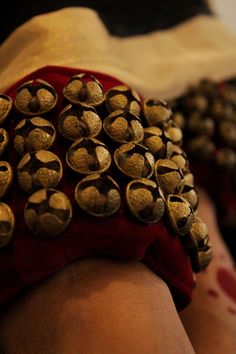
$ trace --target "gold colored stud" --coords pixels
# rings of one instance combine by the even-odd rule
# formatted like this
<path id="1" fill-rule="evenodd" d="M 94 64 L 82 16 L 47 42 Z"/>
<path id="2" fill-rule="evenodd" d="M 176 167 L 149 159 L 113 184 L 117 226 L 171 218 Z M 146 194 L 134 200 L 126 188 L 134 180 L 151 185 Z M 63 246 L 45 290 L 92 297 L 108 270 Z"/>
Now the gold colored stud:
<path id="1" fill-rule="evenodd" d="M 155 99 L 149 99 L 144 101 L 143 106 L 143 110 L 144 116 L 148 122 L 149 126 L 161 126 L 169 120 L 172 114 L 172 111 L 170 106 L 165 102 L 161 100 Z"/>
<path id="2" fill-rule="evenodd" d="M 154 162 L 155 164 L 154 158 L 147 148 L 142 145 L 133 143 L 128 143 L 121 146 L 115 150 L 114 155 L 114 159 L 115 163 L 118 168 L 123 174 L 132 178 L 148 178 L 152 176 L 154 169 Z"/>
<path id="3" fill-rule="evenodd" d="M 38 117 L 24 119 L 16 126 L 15 131 L 14 146 L 17 151 L 22 155 L 26 152 L 30 152 L 42 150 L 48 150 L 53 144 L 56 136 L 56 132 L 54 127 L 50 122 L 42 118 Z"/>
<path id="4" fill-rule="evenodd" d="M 71 204 L 67 196 L 63 193 L 57 190 L 53 189 L 42 189 L 32 194 L 29 198 L 24 211 L 25 222 L 32 233 L 40 237 L 45 238 L 51 238 L 57 236 L 63 232 L 67 227 L 71 219 L 72 215 L 72 209 Z"/>
<path id="5" fill-rule="evenodd" d="M 135 115 L 128 111 L 123 111 L 119 110 L 112 113 L 107 117 L 105 119 L 103 123 L 103 128 L 107 135 L 112 139 L 119 143 L 138 142 L 142 140 L 144 135 L 143 128 L 139 117 Z"/>
<path id="6" fill-rule="evenodd" d="M 96 111 L 93 107 L 88 107 L 79 105 L 75 106 L 69 104 L 60 114 L 58 118 L 58 128 L 61 134 L 66 138 L 74 141 L 80 138 L 85 137 L 96 137 L 100 132 L 102 128 L 102 122 Z"/>
<path id="7" fill-rule="evenodd" d="M 105 101 L 107 108 L 109 112 L 113 112 L 119 110 L 126 110 L 138 116 L 139 116 L 141 109 L 141 102 L 140 98 L 138 94 L 135 90 L 131 89 L 124 85 L 118 85 L 120 86 L 115 86 L 108 90 L 106 94 Z"/>
<path id="8" fill-rule="evenodd" d="M 41 150 L 37 152 L 33 152 L 25 154 L 21 160 L 18 165 L 17 170 L 18 181 L 22 189 L 28 193 L 44 188 L 55 188 L 61 180 L 62 176 L 62 165 L 60 160 L 54 153 L 45 150 Z"/>
<path id="9" fill-rule="evenodd" d="M 190 256 L 191 265 L 194 273 L 198 273 L 206 269 L 210 263 L 212 259 L 212 254 L 213 256 L 211 245 L 209 244 L 205 246 L 204 250 L 199 250 L 201 251 L 196 252 Z"/>
<path id="10" fill-rule="evenodd" d="M 188 201 L 179 195 L 170 194 L 167 198 L 166 206 L 170 221 L 173 228 L 175 232 L 176 232 L 181 236 L 183 236 L 187 234 L 190 230 L 191 229 L 194 218 L 194 213 L 192 208 Z"/>
<path id="11" fill-rule="evenodd" d="M 12 182 L 13 178 L 13 171 L 11 166 L 8 162 L 4 161 L 0 161 L 0 198 L 4 197 L 8 190 Z"/>
<path id="12" fill-rule="evenodd" d="M 135 217 L 140 221 L 146 223 L 154 223 L 158 221 L 163 215 L 165 210 L 165 206 L 164 197 L 160 189 L 155 182 L 144 178 L 132 180 L 127 186 L 126 189 L 126 198 L 127 204 L 130 210 Z"/>
<path id="13" fill-rule="evenodd" d="M 15 225 L 15 220 L 14 215 L 11 209 L 7 204 L 0 202 L 0 249 L 5 246 L 10 242 L 12 238 Z"/>
<path id="14" fill-rule="evenodd" d="M 12 101 L 11 97 L 8 96 L 4 94 L 0 94 L 0 125 L 3 124 L 9 115 L 11 111 L 13 105 L 13 101 Z"/>
<path id="15" fill-rule="evenodd" d="M 58 99 L 57 94 L 55 90 L 49 83 L 45 81 L 40 79 L 35 79 L 37 80 L 32 80 L 27 82 L 23 84 L 18 88 L 16 92 L 15 105 L 18 111 L 27 116 L 36 116 L 44 114 L 52 110 L 56 105 Z"/>
<path id="16" fill-rule="evenodd" d="M 75 191 L 75 198 L 79 206 L 86 212 L 94 216 L 100 217 L 104 217 L 109 216 L 113 214 L 120 208 L 121 202 L 120 189 L 118 184 L 108 175 L 102 176 L 99 174 L 92 174 L 82 179 L 77 185 Z"/>
<path id="17" fill-rule="evenodd" d="M 182 172 L 179 168 L 175 162 L 167 159 L 158 159 L 155 165 L 155 176 L 159 186 L 160 186 L 163 192 L 168 195 L 169 194 L 176 194 L 180 193 L 183 189 L 184 183 L 184 177 Z"/>
<path id="18" fill-rule="evenodd" d="M 67 153 L 66 158 L 67 163 L 70 168 L 77 172 L 81 174 L 102 173 L 108 170 L 112 161 L 111 156 L 108 149 L 105 144 L 98 140 L 93 138 L 82 138 L 77 140 L 72 144 Z"/>
<path id="19" fill-rule="evenodd" d="M 166 143 L 161 129 L 157 127 L 146 127 L 148 128 L 144 128 L 144 137 L 142 143 L 143 145 L 147 147 L 154 156 L 158 158 L 163 158 L 166 154 Z"/>
<path id="20" fill-rule="evenodd" d="M 9 142 L 9 138 L 8 134 L 6 130 L 2 128 L 0 128 L 0 157 L 2 156 L 7 147 Z"/>
<path id="21" fill-rule="evenodd" d="M 102 84 L 92 75 L 81 73 L 70 78 L 63 90 L 64 95 L 67 100 L 74 104 L 80 104 L 86 106 L 92 106 L 94 107 L 102 104 L 104 100 L 105 96 Z"/>

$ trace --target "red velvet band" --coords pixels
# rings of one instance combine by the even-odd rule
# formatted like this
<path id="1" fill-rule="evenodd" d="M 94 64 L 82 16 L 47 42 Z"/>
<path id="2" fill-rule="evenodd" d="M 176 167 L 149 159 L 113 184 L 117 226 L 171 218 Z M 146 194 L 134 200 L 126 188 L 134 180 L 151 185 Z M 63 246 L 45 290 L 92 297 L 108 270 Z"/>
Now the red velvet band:
<path id="1" fill-rule="evenodd" d="M 27 286 L 34 284 L 58 271 L 71 262 L 84 257 L 115 257 L 130 260 L 140 260 L 156 272 L 168 284 L 178 310 L 190 303 L 193 286 L 193 276 L 188 256 L 179 239 L 170 229 L 164 218 L 154 224 L 148 225 L 137 222 L 128 216 L 124 206 L 114 215 L 103 219 L 97 218 L 83 214 L 76 205 L 74 198 L 74 189 L 77 181 L 67 166 L 65 160 L 65 153 L 68 147 L 64 141 L 58 138 L 51 151 L 55 152 L 61 159 L 65 175 L 57 188 L 62 191 L 69 197 L 73 208 L 73 217 L 69 226 L 64 233 L 55 238 L 49 239 L 41 239 L 34 236 L 28 229 L 24 221 L 24 207 L 28 197 L 19 187 L 15 180 L 9 192 L 5 201 L 9 204 L 15 214 L 16 226 L 13 239 L 9 245 L 0 250 L 0 304 L 3 304 Z M 69 77 L 82 72 L 93 74 L 103 85 L 105 91 L 115 85 L 122 84 L 119 80 L 107 75 L 84 70 L 61 67 L 47 66 L 28 75 L 10 87 L 6 93 L 14 99 L 16 88 L 26 81 L 39 78 L 48 82 L 55 88 L 58 95 L 58 102 L 56 108 L 45 117 L 56 127 L 58 114 L 65 105 L 62 90 Z M 21 156 L 14 150 L 12 136 L 14 128 L 23 117 L 15 111 L 12 115 L 13 119 L 10 123 L 8 130 L 10 135 L 9 161 L 15 170 Z"/>

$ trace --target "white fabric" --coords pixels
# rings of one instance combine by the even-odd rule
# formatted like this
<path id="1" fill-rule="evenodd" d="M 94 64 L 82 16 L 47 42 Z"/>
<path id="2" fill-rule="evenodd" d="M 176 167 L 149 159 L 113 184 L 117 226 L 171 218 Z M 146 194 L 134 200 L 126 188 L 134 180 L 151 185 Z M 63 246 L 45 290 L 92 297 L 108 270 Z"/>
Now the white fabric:
<path id="1" fill-rule="evenodd" d="M 68 8 L 35 17 L 15 30 L 0 47 L 0 90 L 2 91 L 23 76 L 45 65 L 59 65 L 94 70 L 106 73 L 116 77 L 135 88 L 145 97 L 158 97 L 166 100 L 182 93 L 188 85 L 196 82 L 200 79 L 207 77 L 217 80 L 226 79 L 236 75 L 236 37 L 219 19 L 206 16 L 200 16 L 196 17 L 168 30 L 152 32 L 151 34 L 125 38 L 118 38 L 110 35 L 97 14 L 91 9 L 75 7 L 76 8 Z"/>

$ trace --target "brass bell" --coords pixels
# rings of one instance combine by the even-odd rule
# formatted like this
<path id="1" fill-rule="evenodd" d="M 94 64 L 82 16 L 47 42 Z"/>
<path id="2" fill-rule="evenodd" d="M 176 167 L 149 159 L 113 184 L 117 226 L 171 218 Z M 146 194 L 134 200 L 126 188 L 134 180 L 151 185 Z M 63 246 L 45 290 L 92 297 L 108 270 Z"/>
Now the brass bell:
<path id="1" fill-rule="evenodd" d="M 184 176 L 184 184 L 190 185 L 194 185 L 194 177 L 192 173 L 191 172 L 187 172 Z"/>
<path id="2" fill-rule="evenodd" d="M 218 149 L 215 156 L 216 166 L 220 169 L 224 171 L 231 171 L 235 170 L 236 164 L 236 154 L 234 150 L 230 148 L 224 147 L 226 148 L 222 148 Z"/>
<path id="3" fill-rule="evenodd" d="M 228 147 L 235 149 L 236 149 L 236 123 L 234 122 L 228 121 L 224 121 L 220 123 L 219 128 L 219 132 L 221 137 L 223 141 L 227 146 Z"/>
<path id="4" fill-rule="evenodd" d="M 128 143 L 121 146 L 115 150 L 114 155 L 114 159 L 115 163 L 118 168 L 123 174 L 132 178 L 148 178 L 152 176 L 154 169 L 154 165 L 155 161 L 153 156 L 145 146 L 138 144 L 132 143 Z"/>
<path id="5" fill-rule="evenodd" d="M 197 160 L 207 160 L 211 158 L 212 157 L 215 150 L 215 146 L 213 142 L 209 137 L 205 136 L 198 136 L 190 139 L 187 144 L 187 151 L 191 156 Z"/>
<path id="6" fill-rule="evenodd" d="M 175 162 L 167 159 L 158 159 L 155 165 L 155 176 L 159 186 L 165 194 L 176 194 L 180 193 L 183 189 L 184 183 L 184 177 L 182 172 L 179 168 Z"/>
<path id="7" fill-rule="evenodd" d="M 26 82 L 19 87 L 16 91 L 15 105 L 18 111 L 27 116 L 36 116 L 44 114 L 52 110 L 56 105 L 58 99 L 57 94 L 55 90 L 49 83 L 41 79 L 37 79 Z"/>
<path id="8" fill-rule="evenodd" d="M 181 193 L 182 198 L 183 197 L 189 202 L 195 212 L 197 210 L 199 201 L 198 191 L 197 190 L 193 185 L 189 184 L 184 184 L 184 187 Z"/>
<path id="9" fill-rule="evenodd" d="M 132 180 L 127 186 L 126 189 L 126 198 L 127 204 L 130 210 L 135 217 L 142 222 L 147 223 L 154 223 L 158 221 L 163 215 L 165 210 L 165 206 L 164 197 L 160 189 L 155 182 L 144 178 Z"/>
<path id="10" fill-rule="evenodd" d="M 0 161 L 0 198 L 4 197 L 8 190 L 12 182 L 13 178 L 13 170 L 11 166 L 8 162 L 4 161 Z"/>
<path id="11" fill-rule="evenodd" d="M 22 189 L 28 193 L 31 193 L 36 190 L 43 188 L 55 188 L 61 180 L 62 176 L 62 166 L 61 162 L 57 156 L 53 153 L 45 150 L 41 150 L 37 152 L 33 152 L 25 154 L 21 160 L 18 165 L 17 170 L 18 181 Z"/>
<path id="12" fill-rule="evenodd" d="M 194 220 L 189 233 L 187 236 L 188 240 L 187 244 L 187 248 L 189 253 L 191 264 L 194 272 L 196 273 L 200 272 L 206 268 L 211 261 L 212 257 L 212 251 L 210 242 L 208 234 L 208 229 L 206 224 L 198 217 L 194 217 Z"/>
<path id="13" fill-rule="evenodd" d="M 166 158 L 171 160 L 176 163 L 176 165 L 180 168 L 182 172 L 186 173 L 189 169 L 189 162 L 186 154 L 179 146 L 174 144 L 170 142 L 167 143 L 166 152 Z"/>
<path id="14" fill-rule="evenodd" d="M 30 152 L 42 150 L 47 150 L 53 145 L 56 135 L 55 129 L 52 124 L 48 121 L 42 118 L 38 117 L 33 117 L 35 118 L 30 118 L 24 119 L 16 126 L 15 131 L 14 146 L 17 151 L 22 155 L 26 152 Z"/>
<path id="15" fill-rule="evenodd" d="M 185 235 L 190 231 L 194 218 L 194 213 L 192 208 L 188 201 L 179 195 L 170 194 L 167 198 L 166 206 L 170 221 L 175 232 L 177 232 L 180 236 L 184 236 Z"/>
<path id="16" fill-rule="evenodd" d="M 72 140 L 76 140 L 83 137 L 96 137 L 100 132 L 102 128 L 102 122 L 99 116 L 96 111 L 93 107 L 88 107 L 79 105 L 75 106 L 71 105 L 67 105 L 64 109 L 60 114 L 58 118 L 58 128 L 61 134 L 66 138 Z"/>
<path id="17" fill-rule="evenodd" d="M 192 268 L 194 273 L 198 273 L 206 269 L 210 263 L 212 259 L 212 254 L 213 256 L 211 245 L 206 245 L 208 246 L 205 246 L 204 250 L 200 250 L 195 252 L 196 253 L 191 254 L 190 259 Z"/>
<path id="18" fill-rule="evenodd" d="M 173 113 L 172 119 L 178 127 L 182 130 L 185 128 L 185 124 L 186 124 L 185 118 L 182 112 L 177 111 Z"/>
<path id="19" fill-rule="evenodd" d="M 4 94 L 0 94 L 0 125 L 4 123 L 5 119 L 6 120 L 10 113 L 13 105 L 13 101 L 12 101 L 11 97 L 8 96 Z"/>
<path id="20" fill-rule="evenodd" d="M 186 112 L 190 113 L 195 111 L 203 114 L 204 113 L 207 111 L 208 107 L 208 99 L 202 94 L 198 92 L 193 88 L 194 89 L 190 89 L 190 90 L 184 99 L 182 104 Z"/>
<path id="21" fill-rule="evenodd" d="M 105 144 L 98 140 L 93 138 L 82 138 L 75 141 L 71 146 L 67 152 L 66 157 L 66 161 L 70 168 L 77 172 L 81 174 L 102 173 L 108 170 L 112 161 L 111 156 L 108 149 Z"/>
<path id="22" fill-rule="evenodd" d="M 105 96 L 102 84 L 92 75 L 81 73 L 70 78 L 67 83 L 63 90 L 64 95 L 67 100 L 74 104 L 79 104 L 87 106 L 92 106 L 94 107 L 102 104 L 104 100 Z"/>
<path id="23" fill-rule="evenodd" d="M 72 215 L 72 209 L 71 204 L 67 196 L 63 193 L 57 190 L 53 189 L 42 189 L 32 194 L 29 198 L 24 211 L 25 222 L 32 233 L 40 237 L 45 238 L 51 238 L 56 236 L 62 233 L 67 227 L 71 219 Z"/>
<path id="24" fill-rule="evenodd" d="M 14 215 L 11 209 L 7 204 L 0 202 L 0 248 L 4 247 L 5 246 L 10 242 L 12 238 L 15 225 L 15 220 Z"/>
<path id="25" fill-rule="evenodd" d="M 142 140 L 144 135 L 143 128 L 139 117 L 128 111 L 124 111 L 118 110 L 120 111 L 115 111 L 111 113 L 108 117 L 106 117 L 103 123 L 103 128 L 107 135 L 112 139 L 119 143 L 134 142 L 138 142 Z"/>
<path id="26" fill-rule="evenodd" d="M 138 116 L 140 116 L 139 115 L 141 111 L 141 101 L 139 96 L 137 92 L 134 90 L 124 85 L 117 85 L 119 86 L 115 86 L 108 90 L 105 97 L 105 101 L 108 111 L 111 112 L 119 110 L 126 110 Z"/>
<path id="27" fill-rule="evenodd" d="M 144 116 L 148 122 L 149 126 L 161 126 L 169 120 L 172 114 L 172 111 L 170 106 L 164 101 L 157 99 L 149 99 L 144 101 L 143 106 L 143 110 Z"/>
<path id="28" fill-rule="evenodd" d="M 172 143 L 177 145 L 181 145 L 182 143 L 183 134 L 181 129 L 177 125 L 174 121 L 170 120 L 165 124 L 164 130 L 164 135 L 167 141 L 172 142 Z"/>
<path id="29" fill-rule="evenodd" d="M 0 128 L 0 157 L 1 157 L 6 149 L 6 146 L 7 148 L 9 142 L 9 138 L 8 134 L 6 130 L 2 128 Z"/>
<path id="30" fill-rule="evenodd" d="M 120 208 L 121 202 L 120 190 L 119 186 L 110 176 L 106 175 L 102 176 L 96 173 L 85 177 L 77 185 L 75 191 L 75 198 L 79 206 L 86 212 L 94 216 L 105 217 L 113 214 Z"/>
<path id="31" fill-rule="evenodd" d="M 164 138 L 163 140 L 163 132 L 160 128 L 156 127 L 147 127 L 145 128 L 144 129 L 144 137 L 142 143 L 143 145 L 147 147 L 154 156 L 158 158 L 162 158 L 165 156 L 166 152 L 166 142 Z"/>
<path id="32" fill-rule="evenodd" d="M 208 136 L 212 136 L 214 132 L 215 128 L 215 124 L 213 119 L 211 117 L 207 116 L 203 116 L 199 113 L 197 112 L 193 112 L 188 118 L 187 123 L 187 127 L 188 129 L 192 134 L 199 135 L 203 134 Z"/>

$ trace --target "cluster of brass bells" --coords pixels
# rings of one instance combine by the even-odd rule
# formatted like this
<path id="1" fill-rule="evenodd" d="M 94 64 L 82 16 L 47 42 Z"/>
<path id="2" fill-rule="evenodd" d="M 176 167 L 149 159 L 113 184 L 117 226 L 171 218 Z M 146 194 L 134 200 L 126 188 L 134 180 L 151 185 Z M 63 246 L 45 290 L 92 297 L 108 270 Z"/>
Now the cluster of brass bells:
<path id="1" fill-rule="evenodd" d="M 236 168 L 236 87 L 227 83 L 223 85 L 219 85 L 209 80 L 202 80 L 199 84 L 190 88 L 180 97 L 170 103 L 175 113 L 172 119 L 180 125 L 184 132 L 187 153 L 193 158 L 200 161 L 213 159 L 217 167 L 227 172 L 232 171 Z"/>
<path id="2" fill-rule="evenodd" d="M 75 199 L 80 209 L 87 213 L 96 217 L 106 217 L 119 211 L 124 194 L 127 207 L 132 217 L 143 223 L 155 223 L 165 215 L 189 252 L 193 268 L 197 272 L 205 268 L 211 260 L 211 249 L 205 225 L 196 215 L 198 204 L 198 196 L 185 152 L 181 149 L 182 131 L 177 123 L 173 120 L 172 110 L 166 102 L 152 99 L 142 102 L 137 92 L 123 85 L 113 87 L 105 93 L 102 85 L 93 75 L 79 74 L 69 79 L 64 88 L 63 93 L 67 103 L 57 118 L 57 122 L 47 120 L 43 115 L 50 117 L 49 113 L 57 104 L 57 94 L 50 84 L 40 79 L 28 82 L 19 87 L 16 92 L 15 107 L 23 117 L 15 127 L 13 145 L 19 156 L 19 161 L 16 167 L 18 183 L 25 192 L 30 194 L 24 213 L 27 226 L 38 237 L 55 237 L 66 229 L 72 217 L 72 206 L 67 196 L 56 188 L 63 177 L 63 168 L 59 157 L 51 151 L 58 136 L 71 144 L 65 154 L 64 159 L 72 173 L 78 176 L 78 182 L 75 188 Z M 11 239 L 14 227 L 14 217 L 9 207 L 5 203 L 0 203 L 0 247 L 6 245 Z M 0 161 L 0 197 L 5 195 L 12 181 L 13 171 L 8 162 Z M 5 95 L 0 95 L 0 122 L 5 122 L 10 113 L 12 105 L 11 99 Z M 5 128 L 0 128 L 1 143 L 0 151 L 3 155 L 9 141 Z M 5 226 L 7 217 L 9 226 Z M 122 184 L 117 183 L 122 178 Z"/>

